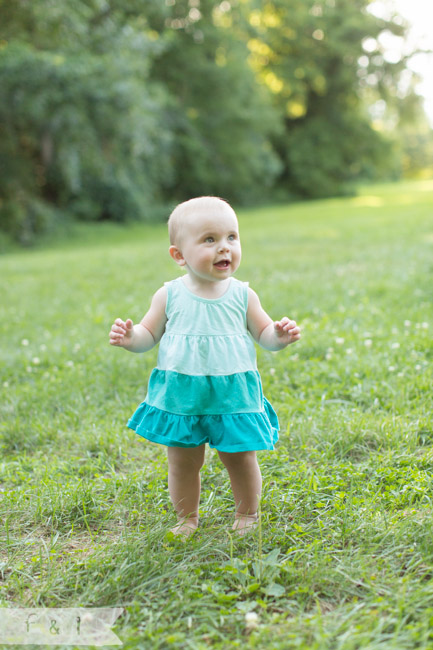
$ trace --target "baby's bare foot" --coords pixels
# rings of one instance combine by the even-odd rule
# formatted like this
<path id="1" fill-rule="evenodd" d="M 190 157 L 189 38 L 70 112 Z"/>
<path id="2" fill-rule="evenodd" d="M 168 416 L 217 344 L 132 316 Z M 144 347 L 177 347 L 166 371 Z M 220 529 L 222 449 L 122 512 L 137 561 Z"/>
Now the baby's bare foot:
<path id="1" fill-rule="evenodd" d="M 257 527 L 258 523 L 258 515 L 254 514 L 250 515 L 236 514 L 235 517 L 235 522 L 233 523 L 232 530 L 239 536 L 243 536 L 251 532 Z"/>
<path id="2" fill-rule="evenodd" d="M 198 523 L 196 519 L 188 518 L 183 518 L 178 521 L 178 523 L 170 530 L 175 536 L 180 538 L 187 539 L 192 536 L 198 527 Z"/>

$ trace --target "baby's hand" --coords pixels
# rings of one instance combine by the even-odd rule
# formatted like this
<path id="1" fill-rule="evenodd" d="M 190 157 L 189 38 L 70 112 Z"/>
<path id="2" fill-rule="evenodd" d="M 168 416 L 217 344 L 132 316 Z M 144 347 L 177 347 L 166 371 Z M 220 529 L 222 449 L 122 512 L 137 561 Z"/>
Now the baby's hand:
<path id="1" fill-rule="evenodd" d="M 110 344 L 113 345 L 123 347 L 127 347 L 131 341 L 134 333 L 133 322 L 131 319 L 127 319 L 125 322 L 119 318 L 117 318 L 111 328 L 110 335 Z"/>
<path id="2" fill-rule="evenodd" d="M 297 325 L 296 322 L 286 317 L 285 317 L 280 321 L 274 322 L 274 330 L 276 335 L 279 340 L 284 340 L 285 338 L 287 344 L 293 343 L 299 340 L 301 336 L 300 329 Z"/>

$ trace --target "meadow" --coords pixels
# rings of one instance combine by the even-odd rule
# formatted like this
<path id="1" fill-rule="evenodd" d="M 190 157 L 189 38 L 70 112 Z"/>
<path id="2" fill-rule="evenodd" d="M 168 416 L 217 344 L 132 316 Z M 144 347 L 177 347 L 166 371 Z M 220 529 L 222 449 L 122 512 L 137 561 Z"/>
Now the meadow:
<path id="1" fill-rule="evenodd" d="M 5 607 L 125 607 L 114 629 L 126 650 L 269 648 L 273 650 L 398 650 L 433 647 L 433 525 L 432 520 L 433 418 L 432 411 L 433 247 L 433 180 L 363 187 L 356 197 L 239 210 L 244 259 L 236 277 L 249 281 L 274 319 L 288 315 L 302 326 L 302 341 L 277 354 L 258 349 L 258 362 L 266 395 L 280 415 L 280 440 L 275 451 L 259 453 L 264 480 L 259 531 L 242 540 L 229 534 L 234 510 L 227 476 L 214 451 L 208 450 L 202 474 L 201 524 L 198 533 L 185 544 L 165 533 L 175 520 L 168 495 L 165 449 L 141 439 L 124 425 L 145 394 L 148 375 L 156 362 L 157 349 L 139 356 L 108 346 L 108 332 L 115 317 L 141 319 L 155 290 L 179 272 L 167 253 L 168 241 L 165 225 L 75 226 L 66 241 L 29 251 L 13 251 L 0 257 L 1 304 L 0 503 L 0 606 Z"/>

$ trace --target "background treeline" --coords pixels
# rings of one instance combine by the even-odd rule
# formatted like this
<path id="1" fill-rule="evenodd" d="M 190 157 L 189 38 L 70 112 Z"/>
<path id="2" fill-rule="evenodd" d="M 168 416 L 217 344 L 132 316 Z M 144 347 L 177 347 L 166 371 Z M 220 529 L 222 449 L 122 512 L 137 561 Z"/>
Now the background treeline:
<path id="1" fill-rule="evenodd" d="M 425 167 L 433 152 L 431 132 L 404 60 L 387 62 L 378 36 L 385 31 L 404 38 L 405 25 L 398 15 L 384 21 L 367 12 L 369 0 L 276 0 L 269 2 L 250 0 L 74 0 L 0 1 L 0 229 L 26 244 L 37 234 L 72 216 L 88 220 L 156 219 L 166 205 L 199 194 L 218 194 L 239 204 L 292 196 L 319 197 L 347 193 L 359 179 L 393 178 Z"/>

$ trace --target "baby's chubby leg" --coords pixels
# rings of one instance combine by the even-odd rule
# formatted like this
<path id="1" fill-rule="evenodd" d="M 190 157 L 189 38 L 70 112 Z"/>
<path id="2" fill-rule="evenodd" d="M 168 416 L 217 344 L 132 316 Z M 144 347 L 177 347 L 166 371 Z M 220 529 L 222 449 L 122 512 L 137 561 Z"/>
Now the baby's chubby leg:
<path id="1" fill-rule="evenodd" d="M 252 528 L 256 525 L 258 518 L 257 513 L 262 487 L 262 478 L 255 451 L 251 451 L 231 453 L 218 451 L 219 456 L 228 471 L 230 479 L 236 507 L 235 521 L 233 525 L 233 530 L 236 530 L 238 534 L 243 535 L 247 530 Z"/>
<path id="2" fill-rule="evenodd" d="M 200 496 L 200 470 L 204 463 L 205 451 L 205 444 L 195 448 L 167 447 L 168 465 L 168 484 L 170 497 L 178 517 L 178 524 L 171 530 L 174 534 L 187 537 L 193 533 L 198 525 L 198 512 Z"/>

